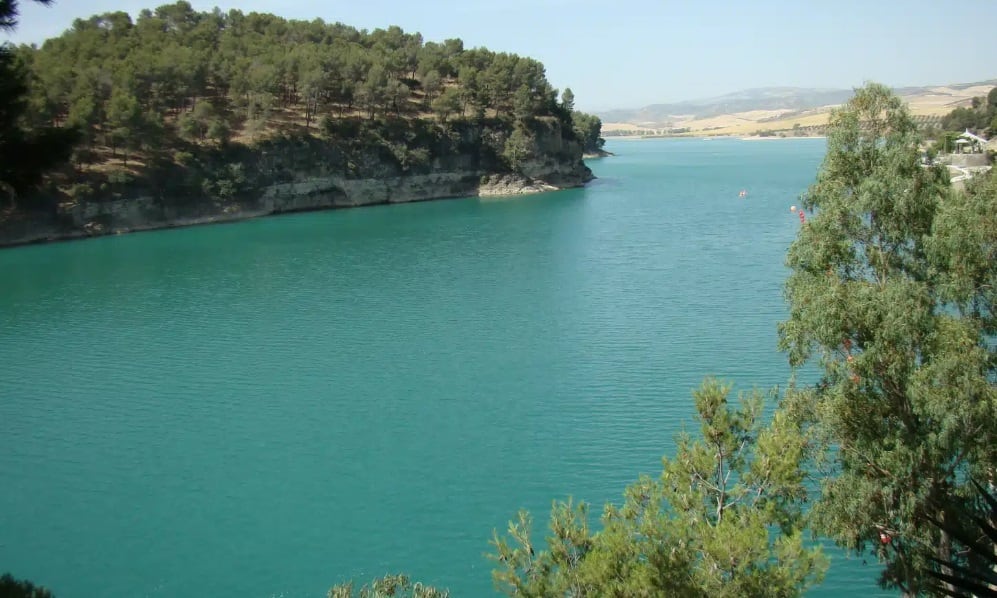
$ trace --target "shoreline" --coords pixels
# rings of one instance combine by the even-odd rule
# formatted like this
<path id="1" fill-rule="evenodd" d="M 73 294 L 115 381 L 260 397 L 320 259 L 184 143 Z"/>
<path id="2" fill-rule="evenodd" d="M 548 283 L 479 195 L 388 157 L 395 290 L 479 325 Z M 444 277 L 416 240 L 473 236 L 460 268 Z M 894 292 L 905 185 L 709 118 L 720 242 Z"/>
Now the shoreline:
<path id="1" fill-rule="evenodd" d="M 235 223 L 255 219 L 290 214 L 395 205 L 399 204 L 477 198 L 482 199 L 517 198 L 582 187 L 595 178 L 590 172 L 575 179 L 558 180 L 557 184 L 538 178 L 530 178 L 507 174 L 470 174 L 464 180 L 474 179 L 477 183 L 463 186 L 457 181 L 446 180 L 436 189 L 418 189 L 418 181 L 404 181 L 417 189 L 405 189 L 400 185 L 380 198 L 378 193 L 365 193 L 352 202 L 348 192 L 345 197 L 321 192 L 285 195 L 291 202 L 279 206 L 275 200 L 281 194 L 274 185 L 263 197 L 266 201 L 235 203 L 223 206 L 216 205 L 213 212 L 185 216 L 175 215 L 159 219 L 148 217 L 133 219 L 128 217 L 149 210 L 160 202 L 155 197 L 139 197 L 75 206 L 62 216 L 71 218 L 79 224 L 69 228 L 41 220 L 38 214 L 22 214 L 21 219 L 10 218 L 0 224 L 0 251 L 9 248 L 75 241 L 153 231 Z M 388 180 L 357 181 L 361 185 L 372 182 L 379 187 L 388 185 Z M 114 225 L 101 223 L 100 220 L 112 220 L 116 217 L 122 221 Z M 311 198 L 303 202 L 294 201 L 297 197 Z"/>
<path id="2" fill-rule="evenodd" d="M 745 141 L 782 140 L 817 139 L 826 139 L 826 136 L 813 135 L 793 136 L 750 136 L 728 135 L 707 136 L 685 135 L 678 135 L 668 136 L 660 135 L 652 136 L 630 135 L 622 136 L 611 136 L 607 138 L 607 142 L 615 140 L 628 141 L 635 141 L 666 139 L 703 140 L 703 141 L 732 139 L 736 140 Z"/>
<path id="3" fill-rule="evenodd" d="M 780 140 L 809 139 L 826 139 L 826 136 L 814 135 L 808 135 L 806 136 L 747 136 L 739 137 L 740 140 L 747 141 L 757 141 Z"/>

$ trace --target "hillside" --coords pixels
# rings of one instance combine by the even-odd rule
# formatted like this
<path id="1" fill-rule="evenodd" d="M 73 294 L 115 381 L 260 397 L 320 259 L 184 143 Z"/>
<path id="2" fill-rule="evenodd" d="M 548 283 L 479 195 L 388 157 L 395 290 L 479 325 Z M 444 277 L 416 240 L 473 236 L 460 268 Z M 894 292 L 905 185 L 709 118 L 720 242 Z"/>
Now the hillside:
<path id="1" fill-rule="evenodd" d="M 791 131 L 795 128 L 798 132 L 811 133 L 826 124 L 830 109 L 848 100 L 853 94 L 852 90 L 816 89 L 779 87 L 748 90 L 717 97 L 669 104 L 654 105 L 635 110 L 610 110 L 599 114 L 603 121 L 603 129 L 607 135 L 634 134 L 742 135 L 754 134 L 762 131 Z M 893 90 L 909 104 L 913 113 L 922 124 L 931 124 L 955 108 L 969 105 L 974 96 L 985 96 L 997 83 L 997 79 L 981 82 L 928 87 L 908 87 Z"/>
<path id="2" fill-rule="evenodd" d="M 599 119 L 573 110 L 574 94 L 552 88 L 539 61 L 483 48 L 466 48 L 457 37 L 437 43 L 396 27 L 366 31 L 338 23 L 288 20 L 271 14 L 195 10 L 183 1 L 131 15 L 121 11 L 77 20 L 70 30 L 36 48 L 22 45 L 13 52 L 25 90 L 16 105 L 26 131 L 70 130 L 78 133 L 70 164 L 48 175 L 41 185 L 0 174 L 0 191 L 13 190 L 0 215 L 0 244 L 38 237 L 96 234 L 288 211 L 495 193 L 518 193 L 581 185 L 592 177 L 581 157 L 599 149 Z"/>
<path id="3" fill-rule="evenodd" d="M 685 120 L 704 119 L 721 115 L 759 111 L 802 110 L 826 105 L 843 103 L 852 95 L 850 90 L 828 90 L 787 87 L 771 87 L 745 90 L 715 97 L 667 104 L 656 104 L 633 110 L 611 110 L 597 114 L 606 122 L 621 122 L 652 126 L 665 126 Z"/>

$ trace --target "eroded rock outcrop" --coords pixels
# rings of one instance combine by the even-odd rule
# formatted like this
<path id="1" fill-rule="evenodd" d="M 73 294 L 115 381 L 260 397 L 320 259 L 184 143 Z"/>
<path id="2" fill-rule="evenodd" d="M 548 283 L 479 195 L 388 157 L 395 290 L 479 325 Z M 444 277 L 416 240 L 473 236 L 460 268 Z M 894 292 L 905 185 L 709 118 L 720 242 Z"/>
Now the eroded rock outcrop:
<path id="1" fill-rule="evenodd" d="M 331 141 L 312 138 L 283 139 L 222 156 L 209 156 L 165 179 L 139 180 L 109 197 L 101 196 L 72 201 L 59 201 L 51 210 L 10 214 L 0 222 L 0 246 L 238 220 L 273 214 L 476 196 L 515 196 L 581 186 L 594 178 L 583 162 L 580 143 L 564 134 L 555 121 L 535 128 L 533 153 L 513 170 L 502 158 L 503 130 L 482 125 L 451 129 L 449 136 L 420 141 L 424 144 L 359 146 L 354 138 Z M 198 193 L 198 189 L 222 190 L 226 193 Z M 197 181 L 199 185 L 183 183 L 182 176 Z"/>

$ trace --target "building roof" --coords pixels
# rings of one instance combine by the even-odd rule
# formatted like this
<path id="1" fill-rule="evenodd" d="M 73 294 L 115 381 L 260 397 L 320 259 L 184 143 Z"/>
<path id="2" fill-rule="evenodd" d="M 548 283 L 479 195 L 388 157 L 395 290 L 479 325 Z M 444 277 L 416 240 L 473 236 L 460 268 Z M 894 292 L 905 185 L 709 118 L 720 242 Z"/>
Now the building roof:
<path id="1" fill-rule="evenodd" d="M 983 145 L 987 144 L 987 140 L 972 133 L 967 130 L 964 133 L 960 134 L 959 138 L 962 138 L 979 143 Z"/>

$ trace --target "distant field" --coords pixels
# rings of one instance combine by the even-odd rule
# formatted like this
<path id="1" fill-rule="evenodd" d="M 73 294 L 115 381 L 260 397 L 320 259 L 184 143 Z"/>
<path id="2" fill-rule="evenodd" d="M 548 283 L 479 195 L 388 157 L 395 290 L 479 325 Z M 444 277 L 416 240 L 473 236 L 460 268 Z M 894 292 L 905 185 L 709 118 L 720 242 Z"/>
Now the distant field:
<path id="1" fill-rule="evenodd" d="M 669 123 L 641 123 L 609 122 L 603 123 L 603 131 L 612 134 L 628 133 L 638 135 L 665 134 L 676 129 L 689 129 L 682 135 L 695 136 L 744 136 L 756 134 L 762 131 L 791 134 L 798 125 L 796 131 L 802 134 L 816 134 L 820 132 L 818 128 L 827 124 L 830 111 L 834 106 L 830 105 L 804 111 L 776 110 L 757 110 L 727 114 L 699 119 L 679 116 Z M 991 90 L 990 86 L 980 85 L 963 89 L 955 89 L 945 86 L 930 88 L 913 95 L 901 96 L 907 101 L 912 113 L 924 123 L 929 124 L 948 113 L 957 106 L 969 106 L 973 97 L 984 96 Z"/>

